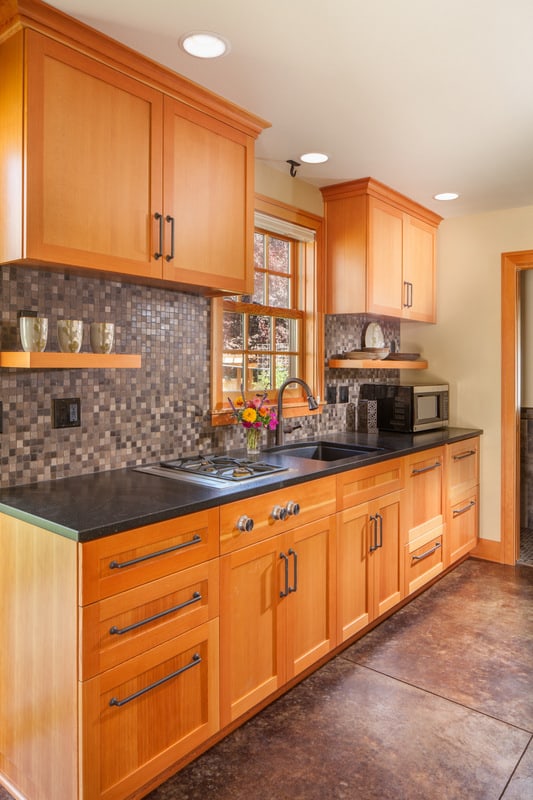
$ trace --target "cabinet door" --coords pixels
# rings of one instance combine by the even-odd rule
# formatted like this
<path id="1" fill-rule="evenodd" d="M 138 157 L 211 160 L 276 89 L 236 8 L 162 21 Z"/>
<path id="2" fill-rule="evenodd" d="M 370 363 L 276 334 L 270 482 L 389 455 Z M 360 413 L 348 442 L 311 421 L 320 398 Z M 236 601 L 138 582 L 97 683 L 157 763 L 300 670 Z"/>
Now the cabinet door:
<path id="1" fill-rule="evenodd" d="M 369 212 L 367 282 L 367 311 L 374 313 L 398 317 L 402 314 L 403 300 L 402 266 L 403 260 L 403 213 L 394 207 L 372 198 L 369 201 Z"/>
<path id="2" fill-rule="evenodd" d="M 96 61 L 32 31 L 28 31 L 27 86 L 27 236 L 25 258 L 140 276 L 161 277 L 161 262 L 153 257 L 154 211 L 162 207 L 161 175 L 162 169 L 162 94 Z"/>
<path id="3" fill-rule="evenodd" d="M 131 796 L 145 783 L 161 773 L 216 732 L 219 728 L 218 707 L 218 620 L 213 620 L 138 656 L 81 684 L 81 696 L 83 727 L 82 795 L 85 800 L 117 800 Z"/>
<path id="4" fill-rule="evenodd" d="M 286 604 L 282 603 L 280 594 L 284 586 L 284 572 L 280 555 L 280 537 L 273 537 L 260 543 L 240 549 L 220 559 L 221 695 L 221 722 L 223 726 L 235 719 L 281 687 L 285 681 L 284 619 Z"/>
<path id="5" fill-rule="evenodd" d="M 435 278 L 436 268 L 436 229 L 423 221 L 409 215 L 404 214 L 404 244 L 403 267 L 404 302 L 402 318 L 426 322 L 436 322 L 435 302 L 436 282 Z"/>
<path id="6" fill-rule="evenodd" d="M 339 513 L 337 517 L 337 635 L 339 643 L 347 640 L 357 632 L 368 625 L 372 617 L 372 607 L 370 591 L 369 559 L 370 533 L 370 503 L 364 503 Z"/>
<path id="7" fill-rule="evenodd" d="M 378 547 L 371 552 L 373 618 L 377 617 L 394 607 L 404 597 L 404 561 L 401 516 L 401 493 L 397 492 L 388 495 L 373 503 L 371 509 L 371 514 L 378 517 L 375 531 L 378 541 Z"/>
<path id="8" fill-rule="evenodd" d="M 186 106 L 166 96 L 164 126 L 164 208 L 165 222 L 164 277 L 174 282 L 217 288 L 223 290 L 243 293 L 252 288 L 247 283 L 252 275 L 253 199 L 253 143 L 248 137 L 225 124 Z"/>
<path id="9" fill-rule="evenodd" d="M 335 517 L 329 517 L 300 527 L 285 537 L 287 549 L 283 553 L 288 557 L 289 569 L 288 578 L 289 594 L 284 600 L 287 605 L 287 631 L 288 679 L 298 674 L 329 652 L 335 646 L 335 568 Z"/>

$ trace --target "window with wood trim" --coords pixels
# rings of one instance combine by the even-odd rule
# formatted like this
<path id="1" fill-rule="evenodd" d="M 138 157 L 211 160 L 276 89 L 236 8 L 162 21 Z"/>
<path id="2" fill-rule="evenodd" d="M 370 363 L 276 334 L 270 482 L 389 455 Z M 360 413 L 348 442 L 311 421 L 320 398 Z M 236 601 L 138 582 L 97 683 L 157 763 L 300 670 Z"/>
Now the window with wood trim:
<path id="1" fill-rule="evenodd" d="M 256 224 L 254 235 L 254 281 L 253 294 L 213 300 L 212 331 L 212 350 L 213 424 L 224 424 L 231 421 L 228 397 L 233 401 L 239 396 L 252 397 L 257 393 L 267 392 L 270 400 L 276 401 L 278 388 L 289 376 L 304 378 L 317 396 L 322 395 L 322 382 L 318 359 L 322 357 L 322 316 L 318 301 L 318 246 L 321 230 L 321 219 L 273 201 L 257 197 Z M 285 416 L 305 415 L 307 406 L 300 386 L 293 385 L 284 394 Z"/>

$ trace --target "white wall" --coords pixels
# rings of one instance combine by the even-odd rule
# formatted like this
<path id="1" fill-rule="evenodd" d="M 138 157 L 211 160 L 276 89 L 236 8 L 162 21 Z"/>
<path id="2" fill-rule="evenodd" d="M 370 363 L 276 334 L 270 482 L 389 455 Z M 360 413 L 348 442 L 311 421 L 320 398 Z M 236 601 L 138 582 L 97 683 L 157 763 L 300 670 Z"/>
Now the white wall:
<path id="1" fill-rule="evenodd" d="M 285 173 L 269 167 L 259 160 L 255 161 L 255 191 L 268 197 L 278 200 L 302 210 L 318 215 L 323 217 L 323 208 L 322 195 L 317 188 L 296 178 L 292 178 L 289 173 L 289 165 Z"/>
<path id="2" fill-rule="evenodd" d="M 421 352 L 430 363 L 423 380 L 441 380 L 450 383 L 450 421 L 454 426 L 482 427 L 481 453 L 480 536 L 500 541 L 501 444 L 501 252 L 533 250 L 533 206 L 521 208 L 445 220 L 441 223 L 438 241 L 437 324 L 401 323 L 401 350 L 407 352 Z M 421 379 L 421 373 L 409 373 L 416 381 Z"/>

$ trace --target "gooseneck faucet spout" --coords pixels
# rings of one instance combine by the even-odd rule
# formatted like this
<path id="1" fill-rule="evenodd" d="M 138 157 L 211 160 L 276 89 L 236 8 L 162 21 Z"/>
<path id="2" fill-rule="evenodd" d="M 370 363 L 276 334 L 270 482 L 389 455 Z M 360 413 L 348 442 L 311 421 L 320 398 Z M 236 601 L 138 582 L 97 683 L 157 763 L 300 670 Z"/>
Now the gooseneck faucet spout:
<path id="1" fill-rule="evenodd" d="M 278 419 L 278 426 L 276 430 L 276 444 L 279 445 L 283 444 L 284 440 L 283 419 L 282 420 L 283 408 L 283 394 L 286 387 L 291 384 L 294 383 L 301 385 L 306 393 L 309 410 L 313 411 L 319 409 L 319 404 L 313 395 L 309 386 L 304 380 L 296 377 L 288 377 L 282 384 L 279 390 L 278 395 L 277 415 Z"/>

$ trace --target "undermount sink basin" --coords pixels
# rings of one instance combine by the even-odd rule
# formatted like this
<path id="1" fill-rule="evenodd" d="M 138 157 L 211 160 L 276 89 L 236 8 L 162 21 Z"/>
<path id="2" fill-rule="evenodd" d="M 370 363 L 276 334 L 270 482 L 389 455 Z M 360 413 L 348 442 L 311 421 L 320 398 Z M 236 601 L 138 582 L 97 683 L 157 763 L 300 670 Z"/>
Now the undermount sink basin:
<path id="1" fill-rule="evenodd" d="M 282 453 L 288 456 L 323 461 L 333 461 L 340 460 L 357 456 L 368 455 L 381 450 L 382 448 L 360 445 L 318 441 L 305 443 L 299 442 L 291 444 L 280 445 L 263 452 Z"/>

